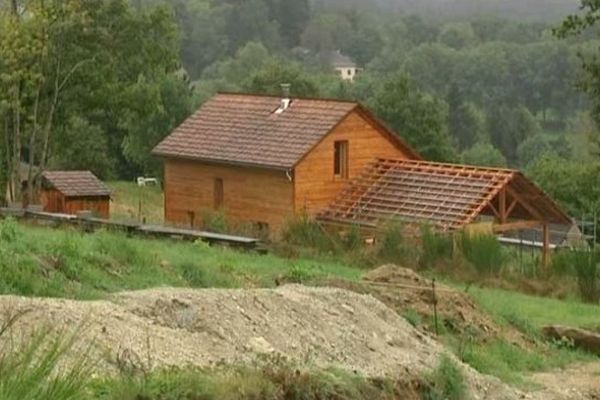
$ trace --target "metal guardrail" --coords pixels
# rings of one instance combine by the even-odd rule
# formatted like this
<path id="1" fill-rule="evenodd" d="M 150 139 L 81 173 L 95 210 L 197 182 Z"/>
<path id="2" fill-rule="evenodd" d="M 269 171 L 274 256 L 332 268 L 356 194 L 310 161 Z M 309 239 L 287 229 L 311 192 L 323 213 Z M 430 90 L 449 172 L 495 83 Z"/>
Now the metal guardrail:
<path id="1" fill-rule="evenodd" d="M 229 235 L 197 230 L 157 225 L 150 225 L 124 222 L 95 218 L 85 214 L 79 215 L 62 214 L 50 213 L 36 210 L 9 208 L 0 208 L 0 217 L 5 218 L 11 217 L 31 221 L 57 226 L 64 225 L 68 225 L 76 227 L 85 231 L 94 231 L 100 229 L 108 229 L 124 231 L 130 234 L 136 234 L 144 236 L 169 238 L 173 238 L 192 241 L 199 240 L 212 244 L 218 244 L 253 250 L 259 250 L 260 239 L 254 238 Z"/>

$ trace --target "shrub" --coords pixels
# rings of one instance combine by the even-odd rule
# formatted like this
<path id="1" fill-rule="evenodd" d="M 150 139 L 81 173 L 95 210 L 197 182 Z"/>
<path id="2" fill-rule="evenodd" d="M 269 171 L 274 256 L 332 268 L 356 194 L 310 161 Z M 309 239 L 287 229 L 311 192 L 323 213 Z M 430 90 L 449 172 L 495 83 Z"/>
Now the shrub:
<path id="1" fill-rule="evenodd" d="M 4 242 L 5 243 L 13 243 L 17 241 L 18 235 L 18 225 L 16 221 L 12 218 L 8 218 L 0 221 L 0 243 Z"/>
<path id="2" fill-rule="evenodd" d="M 376 252 L 376 257 L 380 262 L 389 263 L 405 264 L 414 265 L 417 258 L 415 250 L 416 246 L 412 246 L 406 242 L 404 237 L 405 231 L 405 226 L 397 221 L 391 221 L 384 226 L 379 236 Z"/>
<path id="3" fill-rule="evenodd" d="M 569 251 L 556 252 L 551 259 L 550 267 L 550 271 L 552 275 L 560 277 L 571 276 L 575 275 L 575 271 L 573 267 L 572 253 Z"/>
<path id="4" fill-rule="evenodd" d="M 502 269 L 506 261 L 506 257 L 502 247 L 495 236 L 491 235 L 473 235 L 463 232 L 461 236 L 460 244 L 461 251 L 466 260 L 474 267 L 479 274 L 484 275 L 494 275 L 499 273 Z"/>
<path id="5" fill-rule="evenodd" d="M 465 399 L 467 391 L 467 386 L 462 372 L 457 364 L 447 355 L 443 355 L 440 360 L 439 365 L 430 377 L 430 384 L 426 389 L 424 397 L 427 400 L 460 400 Z"/>
<path id="6" fill-rule="evenodd" d="M 324 230 L 322 226 L 309 216 L 304 214 L 287 220 L 282 231 L 282 239 L 286 244 L 315 249 L 321 252 L 328 252 L 338 249 L 338 244 L 336 238 Z"/>
<path id="7" fill-rule="evenodd" d="M 219 233 L 231 233 L 231 225 L 223 209 L 217 210 L 206 209 L 202 211 L 202 229 L 210 232 Z"/>
<path id="8" fill-rule="evenodd" d="M 580 295 L 583 301 L 596 304 L 600 301 L 600 251 L 598 250 L 591 251 L 581 250 L 572 251 L 572 260 L 576 275 Z"/>
<path id="9" fill-rule="evenodd" d="M 441 261 L 446 261 L 453 258 L 454 250 L 454 241 L 452 236 L 447 234 L 440 234 L 435 232 L 428 226 L 424 226 L 421 231 L 422 250 L 419 263 L 422 268 L 431 268 L 436 266 Z"/>

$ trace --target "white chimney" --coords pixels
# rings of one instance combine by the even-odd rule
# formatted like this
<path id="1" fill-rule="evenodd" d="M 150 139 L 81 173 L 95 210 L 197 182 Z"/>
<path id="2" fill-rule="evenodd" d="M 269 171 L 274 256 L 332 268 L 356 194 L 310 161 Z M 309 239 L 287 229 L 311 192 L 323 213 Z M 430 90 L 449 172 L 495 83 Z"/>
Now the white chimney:
<path id="1" fill-rule="evenodd" d="M 280 106 L 275 112 L 276 114 L 280 114 L 284 112 L 284 111 L 290 107 L 291 101 L 290 94 L 291 84 L 287 83 L 283 83 L 285 84 L 281 84 L 282 93 L 282 97 L 281 101 Z"/>

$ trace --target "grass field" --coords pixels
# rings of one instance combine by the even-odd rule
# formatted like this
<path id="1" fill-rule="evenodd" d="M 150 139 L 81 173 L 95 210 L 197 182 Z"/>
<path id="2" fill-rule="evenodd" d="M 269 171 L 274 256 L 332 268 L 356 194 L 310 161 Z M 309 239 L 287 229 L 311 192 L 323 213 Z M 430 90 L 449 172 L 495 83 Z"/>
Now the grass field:
<path id="1" fill-rule="evenodd" d="M 277 278 L 298 282 L 330 277 L 344 277 L 348 279 L 358 279 L 361 271 L 338 263 L 301 259 L 284 259 L 273 256 L 238 252 L 222 248 L 211 248 L 203 243 L 184 243 L 175 241 L 155 240 L 128 237 L 124 234 L 104 231 L 86 235 L 74 230 L 58 230 L 20 225 L 13 221 L 0 222 L 0 292 L 4 294 L 57 297 L 84 299 L 99 298 L 105 293 L 162 286 L 189 287 L 273 287 Z"/>
<path id="2" fill-rule="evenodd" d="M 358 267 L 324 259 L 299 258 L 295 259 L 241 252 L 225 248 L 209 247 L 205 244 L 129 237 L 123 233 L 102 231 L 90 234 L 68 229 L 54 229 L 22 225 L 12 220 L 0 220 L 0 293 L 30 296 L 42 296 L 81 299 L 100 299 L 113 292 L 164 286 L 204 288 L 250 288 L 275 286 L 278 279 L 284 282 L 312 283 L 334 278 L 358 280 L 364 271 Z M 600 307 L 572 301 L 563 301 L 525 295 L 509 291 L 470 286 L 469 292 L 476 302 L 500 324 L 511 324 L 538 343 L 527 351 L 505 340 L 472 343 L 467 347 L 453 346 L 458 355 L 481 372 L 496 375 L 508 383 L 528 386 L 523 376 L 528 372 L 563 366 L 576 361 L 588 361 L 594 358 L 558 344 L 547 344 L 538 335 L 539 327 L 545 324 L 566 324 L 578 327 L 600 327 Z M 269 387 L 276 387 L 272 376 L 262 376 L 263 372 L 245 371 L 241 379 L 257 379 Z M 178 378 L 187 379 L 185 370 L 181 376 L 156 376 L 160 384 L 177 384 Z M 116 392 L 115 396 L 107 396 L 102 398 L 141 398 Z M 209 370 L 202 379 L 220 379 Z M 449 338 L 449 342 L 459 343 L 465 338 L 455 336 Z M 368 381 L 356 382 L 366 390 L 370 387 Z M 134 395 L 143 395 L 147 387 L 138 388 Z M 161 388 L 155 387 L 151 395 L 159 396 Z"/>
<path id="3" fill-rule="evenodd" d="M 108 182 L 108 185 L 112 192 L 111 197 L 112 200 L 110 206 L 112 219 L 126 221 L 137 221 L 139 218 L 139 208 L 141 200 L 141 212 L 142 218 L 145 218 L 148 223 L 163 223 L 163 206 L 164 198 L 160 186 L 148 186 L 140 188 L 133 182 L 118 181 Z"/>

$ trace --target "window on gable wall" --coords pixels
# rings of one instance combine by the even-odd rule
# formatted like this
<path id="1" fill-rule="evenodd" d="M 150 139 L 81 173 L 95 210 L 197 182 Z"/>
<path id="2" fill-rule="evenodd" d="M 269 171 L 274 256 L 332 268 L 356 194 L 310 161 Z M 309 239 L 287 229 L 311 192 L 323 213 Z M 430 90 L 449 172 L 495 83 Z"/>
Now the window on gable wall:
<path id="1" fill-rule="evenodd" d="M 338 178 L 344 179 L 348 179 L 348 141 L 336 141 L 334 145 L 334 176 Z"/>

